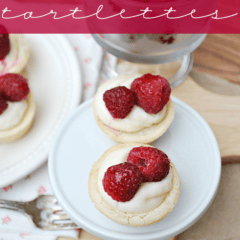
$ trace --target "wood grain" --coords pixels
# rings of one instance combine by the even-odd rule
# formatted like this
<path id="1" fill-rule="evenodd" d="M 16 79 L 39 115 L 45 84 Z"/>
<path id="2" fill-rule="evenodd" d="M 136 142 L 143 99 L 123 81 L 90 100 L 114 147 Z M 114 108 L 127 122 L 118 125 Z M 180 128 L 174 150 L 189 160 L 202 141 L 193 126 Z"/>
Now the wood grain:
<path id="1" fill-rule="evenodd" d="M 82 229 L 80 236 L 79 234 L 79 238 L 77 239 L 86 240 L 102 240 L 102 239 L 95 236 L 83 230 Z M 167 240 L 178 240 L 178 236 L 174 237 Z M 72 240 L 70 239 L 58 239 L 61 240 Z"/>
<path id="2" fill-rule="evenodd" d="M 224 156 L 226 157 L 222 157 L 222 164 L 223 166 L 229 164 L 233 164 L 240 163 L 240 156 Z"/>
<path id="3" fill-rule="evenodd" d="M 194 56 L 194 68 L 212 75 L 218 76 L 232 82 L 239 83 L 240 85 L 240 34 L 209 34 L 205 39 L 198 49 L 195 50 L 193 54 Z"/>
<path id="4" fill-rule="evenodd" d="M 199 86 L 192 78 L 188 77 L 186 80 L 172 91 L 173 95 L 182 100 L 194 108 L 197 112 L 201 114 L 208 123 L 212 129 L 217 139 L 222 157 L 226 156 L 235 155 L 240 155 L 240 96 L 226 96 L 217 94 L 209 91 Z"/>
<path id="5" fill-rule="evenodd" d="M 79 235 L 79 239 L 84 240 L 103 240 L 83 230 L 82 231 L 82 232 L 80 236 Z M 178 240 L 178 236 L 174 237 L 170 239 L 167 240 Z M 64 238 L 63 240 L 65 240 Z M 68 240 L 67 238 L 66 240 Z M 71 240 L 70 238 L 69 240 Z"/>

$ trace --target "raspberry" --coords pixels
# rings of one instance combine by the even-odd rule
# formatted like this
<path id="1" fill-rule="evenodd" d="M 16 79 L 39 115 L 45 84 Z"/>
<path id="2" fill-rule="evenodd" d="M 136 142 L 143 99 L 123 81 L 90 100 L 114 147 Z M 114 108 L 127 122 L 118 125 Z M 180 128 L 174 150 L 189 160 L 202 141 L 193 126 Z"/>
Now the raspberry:
<path id="1" fill-rule="evenodd" d="M 109 167 L 106 172 L 103 179 L 103 185 L 105 192 L 109 195 L 115 200 L 121 202 L 125 202 L 130 200 L 133 198 L 140 186 L 142 181 L 142 174 L 139 169 L 138 167 L 133 164 L 126 162 L 120 164 L 112 166 Z"/>
<path id="2" fill-rule="evenodd" d="M 1 115 L 8 106 L 8 103 L 2 99 L 0 97 L 0 113 Z"/>
<path id="3" fill-rule="evenodd" d="M 29 88 L 28 86 L 27 79 L 18 74 L 9 73 L 1 76 L 0 77 L 0 92 L 2 96 L 5 101 L 12 101 L 12 102 L 16 101 L 20 101 L 26 98 L 29 92 Z"/>
<path id="4" fill-rule="evenodd" d="M 0 25 L 0 60 L 4 59 L 9 52 L 10 50 L 10 46 L 9 35 L 6 28 L 2 25 Z"/>
<path id="5" fill-rule="evenodd" d="M 142 173 L 143 177 L 143 182 L 155 182 L 160 181 L 166 177 L 168 175 L 170 167 L 170 160 L 169 160 L 167 155 L 163 152 L 158 149 L 150 147 L 136 147 L 131 150 L 126 161 L 134 164 L 139 168 Z"/>
<path id="6" fill-rule="evenodd" d="M 119 86 L 106 91 L 103 96 L 103 99 L 105 103 L 106 107 L 110 113 L 113 117 L 114 118 L 118 118 L 122 119 L 126 117 L 131 111 L 135 103 L 135 98 L 131 90 L 123 86 Z"/>
<path id="7" fill-rule="evenodd" d="M 171 90 L 169 82 L 164 78 L 160 76 L 156 75 L 148 74 L 146 74 L 141 77 L 134 80 L 131 85 L 131 89 L 134 93 L 136 97 L 136 104 L 140 107 L 146 112 L 151 114 L 155 114 L 161 111 L 168 101 L 169 101 Z"/>

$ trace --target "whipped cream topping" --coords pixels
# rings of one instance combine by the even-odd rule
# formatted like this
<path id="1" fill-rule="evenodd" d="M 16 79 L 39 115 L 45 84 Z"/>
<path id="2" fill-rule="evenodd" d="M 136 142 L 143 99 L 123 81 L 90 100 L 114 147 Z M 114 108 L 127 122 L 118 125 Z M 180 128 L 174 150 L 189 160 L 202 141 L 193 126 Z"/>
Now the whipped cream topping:
<path id="1" fill-rule="evenodd" d="M 17 125 L 21 120 L 27 108 L 27 100 L 21 100 L 23 101 L 13 102 L 6 102 L 8 103 L 8 107 L 4 110 L 2 114 L 0 114 L 0 130 L 6 130 L 11 128 Z"/>
<path id="2" fill-rule="evenodd" d="M 152 125 L 160 122 L 164 118 L 166 111 L 166 105 L 158 114 L 151 114 L 147 113 L 141 108 L 135 105 L 132 110 L 127 116 L 126 118 L 122 119 L 116 119 L 112 117 L 110 113 L 107 109 L 103 100 L 103 94 L 108 90 L 118 86 L 124 86 L 130 89 L 131 87 L 131 83 L 137 78 L 142 75 L 120 75 L 111 81 L 104 84 L 100 86 L 97 93 L 95 97 L 95 108 L 98 116 L 102 122 L 106 125 L 110 127 L 121 131 L 130 132 L 136 132 L 141 130 Z"/>
<path id="3" fill-rule="evenodd" d="M 130 201 L 124 202 L 119 202 L 111 198 L 105 191 L 103 187 L 102 181 L 105 173 L 107 171 L 108 167 L 125 162 L 129 153 L 133 147 L 126 147 L 117 150 L 111 153 L 106 157 L 101 166 L 99 170 L 98 177 L 98 187 L 101 197 L 110 205 L 116 209 L 120 211 L 134 213 L 144 212 L 149 211 L 157 207 L 162 202 L 166 195 L 172 188 L 172 174 L 171 167 L 168 175 L 162 180 L 158 182 L 148 182 L 142 183 L 140 187 L 134 197 Z M 133 146 L 136 147 L 138 146 Z"/>

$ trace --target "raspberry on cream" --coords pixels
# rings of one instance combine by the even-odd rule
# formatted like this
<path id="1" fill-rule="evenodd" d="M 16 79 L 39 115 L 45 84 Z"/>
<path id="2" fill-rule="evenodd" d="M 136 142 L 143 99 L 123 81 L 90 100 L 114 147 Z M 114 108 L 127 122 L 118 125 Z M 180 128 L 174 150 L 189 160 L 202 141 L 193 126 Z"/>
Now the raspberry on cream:
<path id="1" fill-rule="evenodd" d="M 9 73 L 4 75 L 0 76 L 0 91 L 1 101 L 6 103 L 7 104 L 7 108 L 2 111 L 1 110 L 0 119 L 0 130 L 6 130 L 11 128 L 17 125 L 21 120 L 27 108 L 27 103 L 26 98 L 29 93 L 29 87 L 27 81 L 27 79 L 22 76 L 18 74 Z"/>
<path id="2" fill-rule="evenodd" d="M 0 76 L 0 143 L 5 143 L 12 142 L 17 140 L 27 133 L 31 126 L 35 115 L 36 106 L 35 105 L 34 99 L 30 91 L 26 78 L 18 74 L 10 73 Z"/>
<path id="3" fill-rule="evenodd" d="M 111 81 L 111 83 L 103 84 L 99 89 L 95 97 L 95 108 L 98 116 L 103 123 L 108 126 L 117 130 L 128 132 L 136 132 L 141 130 L 152 125 L 160 122 L 164 117 L 166 113 L 166 107 L 163 108 L 159 113 L 155 114 L 150 114 L 146 112 L 140 107 L 135 105 L 130 113 L 123 119 L 116 119 L 112 117 L 105 105 L 103 100 L 103 96 L 106 91 L 119 86 L 124 86 L 130 89 L 132 82 L 136 79 L 136 75 L 123 75 L 118 77 L 115 81 Z M 139 77 L 142 75 L 137 75 Z"/>
<path id="4" fill-rule="evenodd" d="M 131 200 L 134 196 L 138 190 L 141 185 L 143 177 L 141 172 L 139 168 L 135 165 L 131 163 L 127 162 L 124 162 L 119 164 L 115 165 L 109 167 L 105 173 L 102 181 L 103 187 L 105 191 L 108 195 L 112 197 L 112 199 L 117 201 L 118 202 L 126 202 Z"/>
<path id="5" fill-rule="evenodd" d="M 163 180 L 156 182 L 146 182 L 142 183 L 140 187 L 134 196 L 130 201 L 123 202 L 119 202 L 115 200 L 105 192 L 102 182 L 106 171 L 111 166 L 126 162 L 129 153 L 134 147 L 125 147 L 117 150 L 109 154 L 104 160 L 101 165 L 99 170 L 97 184 L 98 182 L 98 189 L 101 196 L 106 202 L 114 208 L 118 210 L 123 212 L 136 213 L 140 213 L 149 211 L 155 208 L 161 204 L 167 193 L 171 190 L 172 186 L 172 174 L 171 167 L 168 174 Z"/>
<path id="6" fill-rule="evenodd" d="M 0 60 L 2 60 L 6 57 L 10 50 L 9 34 L 8 33 L 7 29 L 4 27 L 6 26 L 0 25 L 0 34 L 1 32 L 0 37 Z"/>
<path id="7" fill-rule="evenodd" d="M 150 114 L 156 114 L 160 112 L 167 103 L 169 101 L 171 90 L 169 82 L 165 78 L 158 75 L 153 75 L 149 73 L 148 73 L 134 80 L 131 85 L 131 91 L 133 91 L 135 96 L 136 96 L 136 105 L 140 107 L 146 112 Z"/>
<path id="8" fill-rule="evenodd" d="M 8 104 L 5 100 L 0 97 L 0 114 L 1 114 L 5 111 L 8 106 Z"/>
<path id="9" fill-rule="evenodd" d="M 133 92 L 129 89 L 124 86 L 120 86 L 116 87 L 106 91 L 103 96 L 103 100 L 105 103 L 105 105 L 108 110 L 114 119 L 124 119 L 131 111 L 134 105 L 136 100 Z"/>

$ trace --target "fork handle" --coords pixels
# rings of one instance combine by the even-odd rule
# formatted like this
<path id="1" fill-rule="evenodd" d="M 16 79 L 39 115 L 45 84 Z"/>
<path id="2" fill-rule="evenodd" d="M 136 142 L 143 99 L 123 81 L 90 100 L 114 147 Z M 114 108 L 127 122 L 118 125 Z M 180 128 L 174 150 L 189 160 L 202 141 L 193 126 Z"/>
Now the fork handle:
<path id="1" fill-rule="evenodd" d="M 25 212 L 23 208 L 22 209 L 21 203 L 13 201 L 6 200 L 0 199 L 0 208 L 8 209 L 22 212 L 26 213 Z"/>

